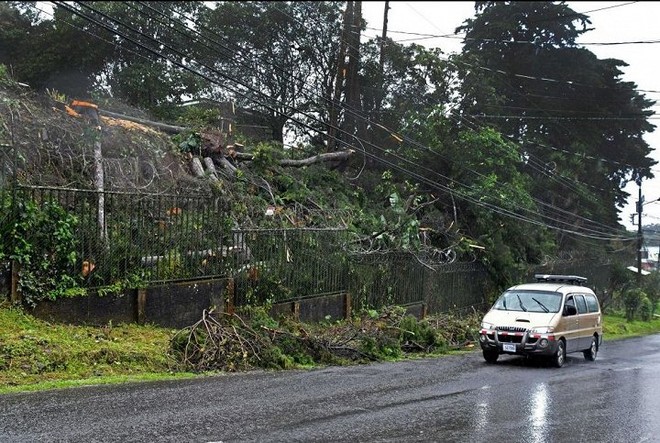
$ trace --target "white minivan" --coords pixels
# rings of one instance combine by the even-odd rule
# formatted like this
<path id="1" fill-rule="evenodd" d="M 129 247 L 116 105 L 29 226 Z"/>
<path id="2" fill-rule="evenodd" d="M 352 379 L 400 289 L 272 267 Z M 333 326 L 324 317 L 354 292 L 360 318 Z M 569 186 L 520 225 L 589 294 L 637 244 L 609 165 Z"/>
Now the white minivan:
<path id="1" fill-rule="evenodd" d="M 559 367 L 564 365 L 567 353 L 582 352 L 587 360 L 595 360 L 602 341 L 602 317 L 598 298 L 592 290 L 584 285 L 587 279 L 579 276 L 567 275 L 535 274 L 536 282 L 514 286 L 503 292 L 483 319 L 480 331 L 480 345 L 486 362 L 495 364 L 500 354 L 508 354 L 532 356 L 543 356 L 551 358 L 553 365 Z"/>

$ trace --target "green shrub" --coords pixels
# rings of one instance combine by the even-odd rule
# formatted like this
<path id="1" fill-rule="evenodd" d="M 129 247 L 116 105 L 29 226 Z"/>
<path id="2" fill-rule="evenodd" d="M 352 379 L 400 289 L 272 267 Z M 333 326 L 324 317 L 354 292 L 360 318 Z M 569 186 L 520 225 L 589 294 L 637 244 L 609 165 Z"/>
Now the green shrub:
<path id="1" fill-rule="evenodd" d="M 639 316 L 641 320 L 646 321 L 650 321 L 652 317 L 654 309 L 653 308 L 653 304 L 651 300 L 645 295 L 641 300 L 640 305 L 638 309 Z"/>
<path id="2" fill-rule="evenodd" d="M 408 342 L 413 342 L 417 345 L 427 349 L 433 349 L 438 342 L 438 338 L 435 332 L 427 321 L 423 320 L 418 320 L 414 315 L 407 315 L 402 320 L 400 324 L 400 340 L 403 346 Z"/>
<path id="3" fill-rule="evenodd" d="M 634 320 L 642 303 L 642 300 L 647 297 L 643 290 L 637 288 L 633 288 L 635 289 L 630 289 L 624 292 L 623 297 L 624 304 L 626 311 L 626 317 L 628 321 Z"/>
<path id="4" fill-rule="evenodd" d="M 12 77 L 8 69 L 5 64 L 0 64 L 0 85 L 7 86 L 12 86 L 16 84 L 16 83 Z"/>
<path id="5" fill-rule="evenodd" d="M 72 272 L 77 259 L 78 239 L 76 232 L 79 225 L 78 218 L 68 212 L 56 202 L 48 200 L 39 204 L 25 196 L 18 195 L 11 205 L 11 196 L 6 195 L 2 202 L 1 208 L 14 216 L 4 218 L 1 230 L 7 233 L 0 242 L 0 261 L 13 260 L 19 265 L 19 289 L 25 302 L 33 306 L 41 299 L 55 299 L 77 294 L 82 277 Z"/>

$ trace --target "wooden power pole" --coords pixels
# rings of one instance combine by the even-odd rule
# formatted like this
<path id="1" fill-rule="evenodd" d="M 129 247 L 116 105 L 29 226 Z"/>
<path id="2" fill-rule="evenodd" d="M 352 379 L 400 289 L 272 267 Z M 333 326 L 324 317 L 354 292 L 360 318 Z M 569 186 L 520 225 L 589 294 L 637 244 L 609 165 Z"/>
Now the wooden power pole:
<path id="1" fill-rule="evenodd" d="M 638 173 L 636 180 L 639 190 L 637 205 L 638 220 L 638 238 L 637 265 L 637 281 L 638 285 L 641 285 L 642 267 L 642 259 L 643 237 L 642 220 L 643 200 L 641 184 L 641 174 Z"/>

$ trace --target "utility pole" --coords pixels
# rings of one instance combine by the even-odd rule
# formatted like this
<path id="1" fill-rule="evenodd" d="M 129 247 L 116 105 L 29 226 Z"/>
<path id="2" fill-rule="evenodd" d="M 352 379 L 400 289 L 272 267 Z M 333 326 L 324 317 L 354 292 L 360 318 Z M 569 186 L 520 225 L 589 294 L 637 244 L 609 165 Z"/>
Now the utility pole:
<path id="1" fill-rule="evenodd" d="M 374 118 L 377 122 L 382 118 L 380 111 L 384 95 L 384 73 L 385 53 L 387 34 L 389 5 L 389 1 L 385 1 L 383 21 L 383 29 L 380 44 L 379 67 L 379 73 L 378 84 L 374 86 L 378 89 L 374 105 L 374 112 L 375 110 Z"/>
<path id="2" fill-rule="evenodd" d="M 352 11 L 353 15 L 348 38 L 348 47 L 347 51 L 348 61 L 346 83 L 346 103 L 347 111 L 344 116 L 344 123 L 343 128 L 344 132 L 359 137 L 362 135 L 360 119 L 356 117 L 356 114 L 360 114 L 362 110 L 360 96 L 359 72 L 360 56 L 360 28 L 362 17 L 361 1 L 354 1 Z"/>
<path id="3" fill-rule="evenodd" d="M 639 195 L 637 203 L 638 223 L 638 240 L 637 263 L 637 272 L 638 270 L 637 281 L 638 285 L 641 285 L 642 267 L 641 268 L 642 258 L 643 237 L 642 222 L 643 198 L 642 194 L 641 181 L 641 173 L 637 172 L 636 183 L 639 188 Z"/>
<path id="4" fill-rule="evenodd" d="M 351 24 L 353 17 L 353 2 L 349 1 L 346 5 L 343 22 L 340 45 L 337 61 L 337 68 L 334 89 L 332 93 L 329 115 L 327 150 L 331 152 L 335 150 L 337 146 L 337 140 L 339 136 L 338 129 L 339 128 L 340 112 L 343 91 L 347 74 L 346 60 L 346 54 Z"/>
<path id="5" fill-rule="evenodd" d="M 384 10 L 383 24 L 382 35 L 380 45 L 380 54 L 379 65 L 381 77 L 383 75 L 384 65 L 384 52 L 385 44 L 387 36 L 388 18 L 388 12 L 390 8 L 389 1 L 385 1 Z"/>

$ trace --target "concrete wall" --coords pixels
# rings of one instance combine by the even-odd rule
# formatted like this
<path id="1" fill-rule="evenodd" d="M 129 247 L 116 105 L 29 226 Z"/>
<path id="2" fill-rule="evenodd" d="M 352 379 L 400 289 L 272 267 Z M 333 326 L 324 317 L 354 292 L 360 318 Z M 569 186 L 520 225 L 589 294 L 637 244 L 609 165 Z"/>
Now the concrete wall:
<path id="1" fill-rule="evenodd" d="M 202 311 L 215 306 L 218 309 L 224 309 L 224 301 L 229 279 L 214 280 L 167 284 L 139 290 L 135 289 L 118 294 L 99 295 L 95 292 L 83 297 L 64 298 L 53 301 L 41 301 L 31 312 L 36 317 L 48 321 L 75 324 L 104 325 L 111 321 L 115 323 L 148 323 L 164 327 L 181 328 L 191 325 L 202 318 Z"/>
<path id="2" fill-rule="evenodd" d="M 137 321 L 137 301 L 134 290 L 129 290 L 122 293 L 101 296 L 95 293 L 82 297 L 61 298 L 55 301 L 46 300 L 39 303 L 32 310 L 32 314 L 37 318 L 51 322 L 79 324 L 104 325 L 111 321 L 116 324 L 121 323 L 129 323 Z"/>
<path id="3" fill-rule="evenodd" d="M 111 322 L 115 324 L 127 323 L 153 324 L 158 326 L 179 329 L 192 325 L 201 319 L 203 310 L 207 310 L 213 307 L 218 311 L 233 312 L 233 279 L 219 279 L 214 280 L 180 283 L 173 283 L 141 289 L 128 290 L 118 294 L 99 295 L 94 293 L 81 297 L 66 298 L 41 302 L 31 311 L 35 317 L 52 322 L 101 326 Z M 351 295 L 346 292 L 325 294 L 274 304 L 271 310 L 271 315 L 276 316 L 283 315 L 292 317 L 304 322 L 332 321 L 349 318 L 352 312 Z M 407 312 L 422 319 L 426 313 L 426 306 L 422 303 L 407 305 Z"/>
<path id="4" fill-rule="evenodd" d="M 350 317 L 351 304 L 350 299 L 350 294 L 343 292 L 340 293 L 326 294 L 278 303 L 274 304 L 271 310 L 271 315 L 275 316 L 282 315 L 291 316 L 303 322 L 318 322 L 324 320 L 335 320 L 344 319 Z"/>
<path id="5" fill-rule="evenodd" d="M 150 323 L 165 327 L 182 328 L 193 324 L 202 318 L 202 312 L 215 306 L 219 310 L 223 309 L 223 294 L 227 285 L 227 280 L 220 280 L 163 285 L 147 288 L 145 296 L 144 310 L 140 312 L 138 320 L 142 323 Z"/>

